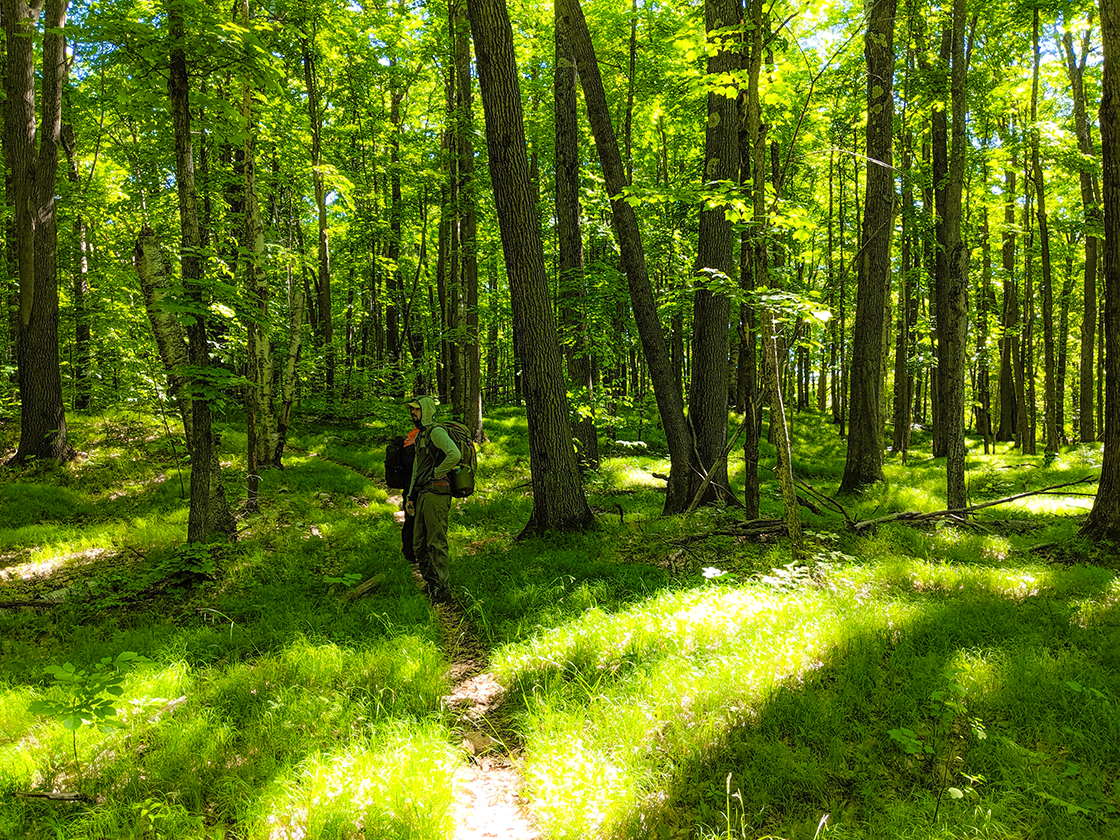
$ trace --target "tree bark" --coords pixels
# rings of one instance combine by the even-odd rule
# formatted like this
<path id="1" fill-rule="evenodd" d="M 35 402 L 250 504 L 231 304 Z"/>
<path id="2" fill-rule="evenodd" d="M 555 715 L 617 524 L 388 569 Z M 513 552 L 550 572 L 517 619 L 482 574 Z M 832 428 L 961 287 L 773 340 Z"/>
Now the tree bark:
<path id="1" fill-rule="evenodd" d="M 627 278 L 632 309 L 653 387 L 670 454 L 670 472 L 663 514 L 682 513 L 690 502 L 688 469 L 692 459 L 692 436 L 685 418 L 680 379 L 675 373 L 659 319 L 646 265 L 640 232 L 633 209 L 622 197 L 627 183 L 593 46 L 578 0 L 557 0 L 569 22 L 573 52 L 585 97 L 589 120 L 595 140 L 612 209 L 612 222 L 619 245 L 623 270 Z"/>
<path id="2" fill-rule="evenodd" d="M 3 0 L 0 10 L 6 41 L 4 127 L 4 154 L 10 177 L 8 184 L 13 215 L 19 296 L 15 340 L 21 408 L 20 442 L 10 464 L 21 464 L 31 459 L 65 462 L 74 454 L 68 439 L 58 351 L 58 328 L 57 225 L 55 188 L 61 130 L 62 92 L 67 75 L 64 29 L 67 15 L 67 0 L 46 0 L 29 4 L 23 0 Z M 37 130 L 35 46 L 38 19 L 43 16 L 40 125 Z"/>
<path id="3" fill-rule="evenodd" d="M 333 329 L 330 255 L 326 206 L 326 190 L 323 172 L 322 137 L 322 120 L 316 56 L 315 35 L 313 31 L 303 42 L 303 62 L 309 120 L 312 140 L 311 155 L 313 188 L 317 214 L 317 248 L 318 260 L 316 278 L 316 309 L 318 314 L 316 338 L 325 355 L 327 393 L 333 392 L 335 375 L 335 359 L 333 345 Z"/>
<path id="4" fill-rule="evenodd" d="M 186 34 L 181 0 L 172 0 L 168 7 L 168 20 L 171 45 L 169 91 L 175 142 L 176 178 L 179 201 L 181 240 L 181 274 L 191 317 L 187 333 L 189 364 L 194 371 L 189 384 L 200 395 L 191 399 L 192 428 L 191 441 L 192 469 L 187 543 L 208 542 L 213 536 L 227 536 L 235 533 L 236 525 L 228 506 L 221 481 L 209 399 L 202 395 L 213 386 L 206 379 L 210 360 L 207 338 L 208 291 L 205 284 L 192 151 L 188 69 L 185 50 Z"/>
<path id="5" fill-rule="evenodd" d="M 1080 335 L 1079 440 L 1086 444 L 1097 440 L 1095 418 L 1095 354 L 1098 264 L 1101 240 L 1094 234 L 1101 223 L 1099 187 L 1093 170 L 1093 163 L 1097 154 L 1087 113 L 1087 105 L 1084 87 L 1084 72 L 1090 48 L 1091 25 L 1084 33 L 1079 56 L 1075 53 L 1072 34 L 1068 28 L 1063 32 L 1060 43 L 1070 84 L 1077 141 L 1083 162 L 1080 169 L 1079 180 L 1086 226 L 1084 243 L 1083 312 Z"/>
<path id="6" fill-rule="evenodd" d="M 714 196 L 704 202 L 699 217 L 696 271 L 697 280 L 693 303 L 692 365 L 689 389 L 689 420 L 694 438 L 694 457 L 690 471 L 690 494 L 694 496 L 709 469 L 715 470 L 702 499 L 703 503 L 727 500 L 727 458 L 720 459 L 727 442 L 728 341 L 729 297 L 717 289 L 735 274 L 733 230 L 723 203 Z M 738 134 L 739 126 L 738 107 L 735 99 L 718 90 L 708 93 L 703 188 L 719 190 L 737 178 L 739 163 Z M 741 22 L 740 0 L 705 0 L 705 20 L 709 41 L 714 43 L 707 62 L 707 71 L 714 84 L 722 75 L 738 70 L 739 58 L 725 43 L 731 36 L 720 30 Z"/>
<path id="7" fill-rule="evenodd" d="M 526 399 L 533 492 L 533 510 L 522 535 L 557 529 L 585 529 L 593 524 L 593 517 L 582 490 L 571 435 L 559 342 L 544 266 L 543 246 L 526 150 L 523 114 L 512 30 L 505 4 L 499 0 L 468 0 L 468 12 L 475 45 L 495 201 L 508 273 L 518 359 L 524 367 L 523 385 Z"/>
<path id="8" fill-rule="evenodd" d="M 555 204 L 557 224 L 560 313 L 569 380 L 575 397 L 573 432 L 578 448 L 578 459 L 582 469 L 598 469 L 600 458 L 594 414 L 595 393 L 586 314 L 580 307 L 587 295 L 585 278 L 579 195 L 579 151 L 577 93 L 578 79 L 567 27 L 568 19 L 554 6 L 555 30 L 555 51 L 554 95 L 556 174 Z"/>
<path id="9" fill-rule="evenodd" d="M 1105 391 L 1104 456 L 1100 481 L 1093 506 L 1082 529 L 1082 534 L 1093 539 L 1115 541 L 1120 538 L 1120 237 L 1106 236 L 1104 240 L 1104 325 Z M 1120 4 L 1115 0 L 1102 0 L 1100 5 L 1104 60 L 1104 74 L 1099 119 L 1101 128 L 1103 175 L 1103 209 L 1105 230 L 1120 230 L 1120 74 Z"/>
<path id="10" fill-rule="evenodd" d="M 1032 122 L 1031 145 L 1031 162 L 1036 198 L 1036 214 L 1040 244 L 1042 273 L 1041 282 L 1044 349 L 1044 393 L 1045 451 L 1053 453 L 1057 452 L 1059 441 L 1056 400 L 1061 398 L 1056 391 L 1056 351 L 1054 331 L 1054 300 L 1051 249 L 1046 202 L 1046 188 L 1041 161 L 1038 122 L 1038 93 L 1040 64 L 1039 9 L 1035 7 L 1033 17 L 1033 60 L 1031 115 Z"/>
<path id="11" fill-rule="evenodd" d="M 886 320 L 895 199 L 893 163 L 893 88 L 894 58 L 893 45 L 895 0 L 876 0 L 868 5 L 868 24 L 865 40 L 867 75 L 866 100 L 867 104 L 865 201 L 861 251 L 858 264 L 857 300 L 850 374 L 850 422 L 846 464 L 839 490 L 849 491 L 883 480 L 883 423 L 881 412 L 883 341 Z"/>

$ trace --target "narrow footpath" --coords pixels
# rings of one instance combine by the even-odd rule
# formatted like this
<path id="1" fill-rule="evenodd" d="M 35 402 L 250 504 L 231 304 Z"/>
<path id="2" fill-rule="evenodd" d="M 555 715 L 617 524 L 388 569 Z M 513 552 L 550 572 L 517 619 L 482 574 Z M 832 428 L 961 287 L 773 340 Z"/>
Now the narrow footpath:
<path id="1" fill-rule="evenodd" d="M 469 759 L 468 765 L 457 772 L 455 780 L 455 840 L 477 840 L 481 838 L 501 838 L 505 840 L 536 840 L 539 836 L 520 794 L 523 782 L 520 766 L 521 752 L 513 732 L 502 712 L 503 689 L 489 672 L 486 651 L 455 605 L 441 605 L 436 608 L 443 634 L 443 649 L 450 662 L 451 691 L 444 699 L 445 708 L 455 716 L 454 731 Z"/>

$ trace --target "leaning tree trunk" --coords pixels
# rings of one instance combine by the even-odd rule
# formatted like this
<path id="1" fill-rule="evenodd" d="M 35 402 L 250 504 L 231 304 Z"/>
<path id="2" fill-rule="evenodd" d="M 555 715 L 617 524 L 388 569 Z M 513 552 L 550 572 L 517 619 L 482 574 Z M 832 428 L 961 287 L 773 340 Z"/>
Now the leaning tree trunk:
<path id="1" fill-rule="evenodd" d="M 505 4 L 499 0 L 469 0 L 468 9 L 477 56 L 477 66 L 485 119 L 490 168 L 501 237 L 508 272 L 517 356 L 524 368 L 523 385 L 526 400 L 533 493 L 533 509 L 523 535 L 555 529 L 586 529 L 594 520 L 582 489 L 571 436 L 560 346 L 544 264 L 543 244 L 525 144 L 525 134 L 512 30 Z"/>
<path id="2" fill-rule="evenodd" d="M 866 130 L 866 175 L 862 246 L 858 267 L 857 302 L 850 373 L 850 424 L 846 462 L 840 490 L 848 491 L 883 480 L 883 422 L 881 413 L 882 399 L 883 334 L 886 329 L 891 246 L 894 213 L 893 128 L 893 84 L 894 60 L 893 45 L 895 0 L 877 0 L 868 6 L 868 26 L 865 38 L 867 73 L 866 100 L 869 115 Z"/>
<path id="3" fill-rule="evenodd" d="M 627 182 L 591 38 L 578 0 L 557 0 L 569 22 L 573 53 L 584 93 L 589 120 L 602 167 L 605 184 L 612 208 L 612 222 L 619 244 L 623 270 L 627 278 L 632 308 L 670 453 L 670 472 L 663 514 L 682 513 L 690 503 L 688 470 L 692 457 L 692 436 L 685 417 L 680 380 L 675 372 L 659 319 L 646 265 L 640 232 L 633 208 L 622 197 Z"/>
<path id="4" fill-rule="evenodd" d="M 3 0 L 0 11 L 6 42 L 4 85 L 5 92 L 3 146 L 10 179 L 8 183 L 13 216 L 19 293 L 15 340 L 21 408 L 20 443 L 10 463 L 21 464 L 30 459 L 68 461 L 74 454 L 68 440 L 58 352 L 59 299 L 57 269 L 57 228 L 55 187 L 61 129 L 62 92 L 68 69 L 63 29 L 67 14 L 67 0 L 49 0 L 46 4 L 42 39 L 41 126 L 36 130 L 36 79 L 34 46 L 38 19 L 44 11 L 43 0 L 30 4 L 21 0 Z"/>
<path id="5" fill-rule="evenodd" d="M 193 316 L 187 331 L 189 365 L 194 369 L 191 385 L 204 391 L 210 359 L 207 343 L 207 291 L 204 280 L 192 147 L 188 73 L 185 49 L 186 37 L 181 0 L 175 0 L 169 5 L 168 18 L 171 41 L 169 88 L 175 143 L 176 177 L 180 209 L 181 249 L 181 272 L 187 304 Z M 189 543 L 206 542 L 215 536 L 231 536 L 237 529 L 220 480 L 220 466 L 217 460 L 217 442 L 213 432 L 210 403 L 206 398 L 191 400 L 192 432 L 190 445 L 192 460 L 190 502 L 187 539 Z"/>
<path id="6" fill-rule="evenodd" d="M 191 382 L 186 372 L 190 362 L 187 332 L 173 313 L 175 308 L 172 298 L 176 285 L 169 272 L 155 233 L 148 225 L 139 232 L 134 251 L 134 263 L 153 336 L 167 376 L 167 394 L 175 401 L 183 424 L 187 450 L 194 465 L 194 408 L 189 394 Z M 226 500 L 217 447 L 209 447 L 209 504 L 217 512 L 211 516 L 218 521 L 234 521 Z"/>

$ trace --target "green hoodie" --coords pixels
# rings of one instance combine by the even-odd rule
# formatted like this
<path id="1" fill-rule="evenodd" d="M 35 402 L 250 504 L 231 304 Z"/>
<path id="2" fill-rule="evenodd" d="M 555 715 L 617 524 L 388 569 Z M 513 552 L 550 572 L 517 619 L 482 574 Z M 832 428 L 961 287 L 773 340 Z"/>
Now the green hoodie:
<path id="1" fill-rule="evenodd" d="M 441 480 L 459 463 L 461 452 L 443 426 L 435 423 L 437 404 L 431 397 L 425 396 L 416 400 L 420 405 L 420 431 L 416 439 L 416 452 L 408 498 L 415 500 L 423 488 L 434 480 Z"/>

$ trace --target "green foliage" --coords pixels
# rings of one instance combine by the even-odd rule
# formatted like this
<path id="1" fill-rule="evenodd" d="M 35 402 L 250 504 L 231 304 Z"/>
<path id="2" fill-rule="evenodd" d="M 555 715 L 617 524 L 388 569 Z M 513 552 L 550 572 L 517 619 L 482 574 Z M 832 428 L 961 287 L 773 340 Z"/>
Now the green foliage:
<path id="1" fill-rule="evenodd" d="M 135 665 L 148 662 L 142 655 L 126 650 L 115 657 L 104 657 L 89 670 L 78 668 L 69 662 L 49 665 L 43 670 L 55 680 L 55 684 L 65 689 L 64 697 L 57 699 L 45 698 L 31 702 L 29 711 L 33 714 L 55 717 L 65 729 L 75 731 L 87 724 L 93 725 L 107 733 L 118 728 L 116 701 L 125 693 L 122 685 L 126 672 Z"/>

